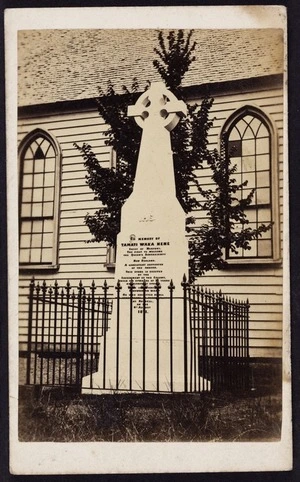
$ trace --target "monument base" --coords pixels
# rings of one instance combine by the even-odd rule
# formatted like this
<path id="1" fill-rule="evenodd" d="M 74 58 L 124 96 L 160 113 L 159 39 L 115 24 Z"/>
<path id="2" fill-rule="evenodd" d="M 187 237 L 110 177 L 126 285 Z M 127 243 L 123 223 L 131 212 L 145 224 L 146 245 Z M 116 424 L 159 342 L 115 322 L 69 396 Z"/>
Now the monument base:
<path id="1" fill-rule="evenodd" d="M 103 389 L 103 385 L 102 380 L 99 376 L 99 372 L 92 374 L 92 380 L 90 375 L 83 377 L 82 382 L 81 394 L 86 395 L 102 395 L 125 394 L 129 394 L 154 393 L 158 394 L 175 393 L 197 393 L 211 390 L 211 385 L 210 381 L 202 377 L 199 377 L 198 385 L 197 390 L 193 390 L 193 389 L 186 391 L 182 388 L 182 383 L 174 383 L 173 390 L 163 390 L 163 389 L 159 391 L 155 390 L 155 382 L 153 382 L 153 390 L 149 389 L 145 391 L 141 390 L 117 389 L 112 387 L 110 388 Z"/>

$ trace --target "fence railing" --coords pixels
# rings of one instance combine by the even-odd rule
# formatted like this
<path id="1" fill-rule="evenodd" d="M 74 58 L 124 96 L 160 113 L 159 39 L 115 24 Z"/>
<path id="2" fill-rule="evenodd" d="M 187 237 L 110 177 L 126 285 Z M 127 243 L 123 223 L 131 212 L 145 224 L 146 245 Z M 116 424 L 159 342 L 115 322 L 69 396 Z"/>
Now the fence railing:
<path id="1" fill-rule="evenodd" d="M 27 368 L 27 384 L 54 386 L 71 386 L 80 390 L 83 376 L 87 378 L 86 386 L 95 389 L 93 378 L 95 373 L 101 371 L 100 389 L 136 391 L 134 384 L 137 369 L 140 375 L 139 391 L 166 391 L 163 381 L 168 378 L 168 391 L 176 391 L 176 371 L 181 370 L 183 379 L 182 391 L 189 392 L 240 388 L 247 389 L 249 381 L 248 365 L 249 359 L 249 303 L 238 300 L 188 283 L 185 278 L 176 292 L 171 281 L 163 295 L 159 281 L 151 287 L 145 282 L 136 287 L 132 282 L 125 286 L 118 282 L 115 287 L 109 287 L 106 281 L 101 287 L 96 287 L 94 282 L 87 288 L 80 283 L 75 289 L 69 282 L 63 287 L 59 287 L 56 281 L 53 286 L 48 286 L 45 281 L 40 284 L 32 280 L 30 284 Z M 182 356 L 176 358 L 178 332 L 173 331 L 179 317 L 182 328 Z M 140 331 L 141 347 L 141 358 L 137 359 L 134 330 L 137 326 Z M 113 357 L 114 382 L 109 381 L 109 368 Z M 126 358 L 121 348 L 124 336 L 126 340 Z M 126 368 L 127 385 L 121 384 L 124 377 L 124 364 Z M 147 377 L 151 367 L 152 384 L 150 388 Z M 164 348 L 166 335 L 168 339 L 167 353 L 163 352 Z M 152 308 L 153 314 L 150 322 L 149 312 Z M 151 364 L 148 355 L 152 349 Z"/>
<path id="2" fill-rule="evenodd" d="M 94 281 L 89 288 L 84 288 L 80 281 L 78 288 L 71 288 L 69 281 L 65 287 L 59 287 L 56 281 L 53 286 L 47 286 L 45 280 L 42 284 L 36 283 L 32 280 L 30 284 L 27 371 L 26 376 L 27 384 L 70 386 L 80 387 L 82 376 L 97 370 L 97 364 L 99 356 L 99 339 L 108 328 L 108 319 L 111 312 L 111 304 L 106 295 L 97 293 Z M 107 294 L 107 287 L 105 283 L 102 291 Z"/>
<path id="3" fill-rule="evenodd" d="M 208 379 L 212 387 L 217 389 L 226 388 L 247 388 L 249 382 L 248 375 L 249 347 L 249 301 L 242 302 L 222 294 L 222 292 L 216 293 L 198 286 L 190 286 L 189 291 L 191 328 L 193 332 L 191 356 L 195 358 L 190 365 L 199 364 L 199 373 L 202 377 L 205 390 Z M 194 376 L 193 385 L 197 388 L 196 370 L 191 370 L 191 376 Z"/>

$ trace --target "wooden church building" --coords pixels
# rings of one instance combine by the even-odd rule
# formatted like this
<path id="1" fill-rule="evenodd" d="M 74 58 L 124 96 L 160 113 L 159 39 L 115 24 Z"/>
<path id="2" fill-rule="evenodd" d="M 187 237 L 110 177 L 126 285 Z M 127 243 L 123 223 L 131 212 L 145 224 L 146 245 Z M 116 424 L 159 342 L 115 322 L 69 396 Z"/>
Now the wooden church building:
<path id="1" fill-rule="evenodd" d="M 114 253 L 103 243 L 88 243 L 92 236 L 84 222 L 85 215 L 99 209 L 99 203 L 86 183 L 83 159 L 73 144 L 89 143 L 104 167 L 112 166 L 115 161 L 114 153 L 105 143 L 107 126 L 99 116 L 95 100 L 99 86 L 105 91 L 109 79 L 117 92 L 121 94 L 123 85 L 131 86 L 133 78 L 137 78 L 142 89 L 149 82 L 161 80 L 152 63 L 154 56 L 153 50 L 158 44 L 157 31 L 150 30 L 37 30 L 19 31 L 18 38 L 18 147 L 20 177 L 19 262 L 19 332 L 20 352 L 25 353 L 28 347 L 28 296 L 30 280 L 65 285 L 68 280 L 71 286 L 77 286 L 81 279 L 83 286 L 89 286 L 93 280 L 100 286 L 105 279 L 112 286 L 114 282 Z M 207 272 L 196 283 L 238 299 L 250 299 L 250 356 L 254 359 L 278 360 L 282 357 L 283 227 L 283 195 L 284 133 L 283 32 L 278 29 L 244 30 L 194 30 L 193 38 L 196 42 L 195 59 L 186 75 L 183 83 L 188 101 L 200 103 L 206 94 L 215 99 L 210 114 L 214 122 L 209 134 L 209 148 L 219 148 L 223 131 L 230 132 L 229 139 L 239 145 L 234 154 L 237 167 L 236 179 L 241 182 L 248 180 L 247 189 L 256 189 L 253 201 L 247 212 L 251 227 L 272 222 L 272 229 L 251 243 L 251 250 L 224 254 L 229 260 L 226 269 Z M 202 187 L 213 187 L 210 171 L 204 168 L 198 175 Z M 194 213 L 198 223 L 205 222 L 205 215 L 201 211 Z"/>

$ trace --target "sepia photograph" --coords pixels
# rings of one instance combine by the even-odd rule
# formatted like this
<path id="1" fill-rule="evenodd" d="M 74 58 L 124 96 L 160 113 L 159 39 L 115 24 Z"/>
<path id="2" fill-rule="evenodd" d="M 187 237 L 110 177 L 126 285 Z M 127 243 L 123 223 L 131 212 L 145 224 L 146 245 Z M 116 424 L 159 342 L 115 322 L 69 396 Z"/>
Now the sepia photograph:
<path id="1" fill-rule="evenodd" d="M 269 465 L 287 470 L 291 465 L 288 226 L 286 63 L 287 52 L 285 11 L 283 7 L 236 7 L 120 8 L 114 26 L 108 9 L 82 9 L 83 21 L 79 23 L 80 9 L 47 9 L 52 22 L 43 20 L 39 9 L 31 9 L 33 17 L 14 9 L 6 16 L 7 49 L 14 54 L 5 67 L 10 80 L 7 169 L 10 176 L 8 230 L 19 234 L 9 246 L 10 292 L 10 392 L 14 399 L 9 410 L 12 473 L 90 473 L 234 470 L 224 451 L 244 457 L 250 447 L 254 460 L 244 460 L 235 470 L 272 470 Z M 84 445 L 85 461 L 67 466 L 68 458 Z M 120 450 L 120 462 L 108 460 L 98 468 L 110 450 Z M 222 25 L 223 8 L 232 11 L 231 21 Z M 57 10 L 69 10 L 70 21 L 64 20 Z M 44 460 L 49 449 L 54 461 L 50 467 Z M 84 11 L 100 14 L 88 22 Z M 206 462 L 199 460 L 203 449 L 210 454 Z M 38 444 L 39 450 L 30 461 L 28 455 Z M 168 465 L 168 454 L 179 462 Z M 146 463 L 150 449 L 154 463 Z M 65 462 L 60 460 L 59 450 L 65 452 Z M 216 463 L 214 453 L 224 454 Z M 273 454 L 264 466 L 265 454 Z M 160 21 L 154 21 L 156 13 L 161 13 Z"/>

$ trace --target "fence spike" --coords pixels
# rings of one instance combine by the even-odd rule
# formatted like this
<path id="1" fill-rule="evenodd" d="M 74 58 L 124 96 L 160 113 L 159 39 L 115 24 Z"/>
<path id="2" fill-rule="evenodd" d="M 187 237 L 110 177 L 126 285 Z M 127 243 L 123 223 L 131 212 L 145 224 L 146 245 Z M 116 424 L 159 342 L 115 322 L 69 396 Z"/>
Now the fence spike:
<path id="1" fill-rule="evenodd" d="M 159 290 L 160 290 L 161 286 L 161 285 L 158 278 L 156 278 L 155 285 L 156 289 Z"/>
<path id="2" fill-rule="evenodd" d="M 185 288 L 186 287 L 190 284 L 187 282 L 187 278 L 185 274 L 183 276 L 183 281 L 181 282 L 181 286 Z"/>
<path id="3" fill-rule="evenodd" d="M 105 279 L 102 287 L 102 288 L 104 292 L 104 295 L 106 295 L 108 290 L 108 285 L 106 280 Z"/>
<path id="4" fill-rule="evenodd" d="M 172 279 L 171 279 L 169 284 L 168 287 L 169 290 L 174 290 L 175 288 L 174 284 Z"/>
<path id="5" fill-rule="evenodd" d="M 135 288 L 135 287 L 134 283 L 132 278 L 131 278 L 128 284 L 130 292 L 131 291 Z"/>
<path id="6" fill-rule="evenodd" d="M 115 287 L 115 289 L 117 292 L 117 297 L 119 300 L 120 294 L 120 290 L 121 292 L 122 288 L 119 278 Z"/>
<path id="7" fill-rule="evenodd" d="M 42 289 L 43 294 L 44 296 L 47 290 L 47 285 L 45 279 L 42 284 L 41 290 Z"/>

